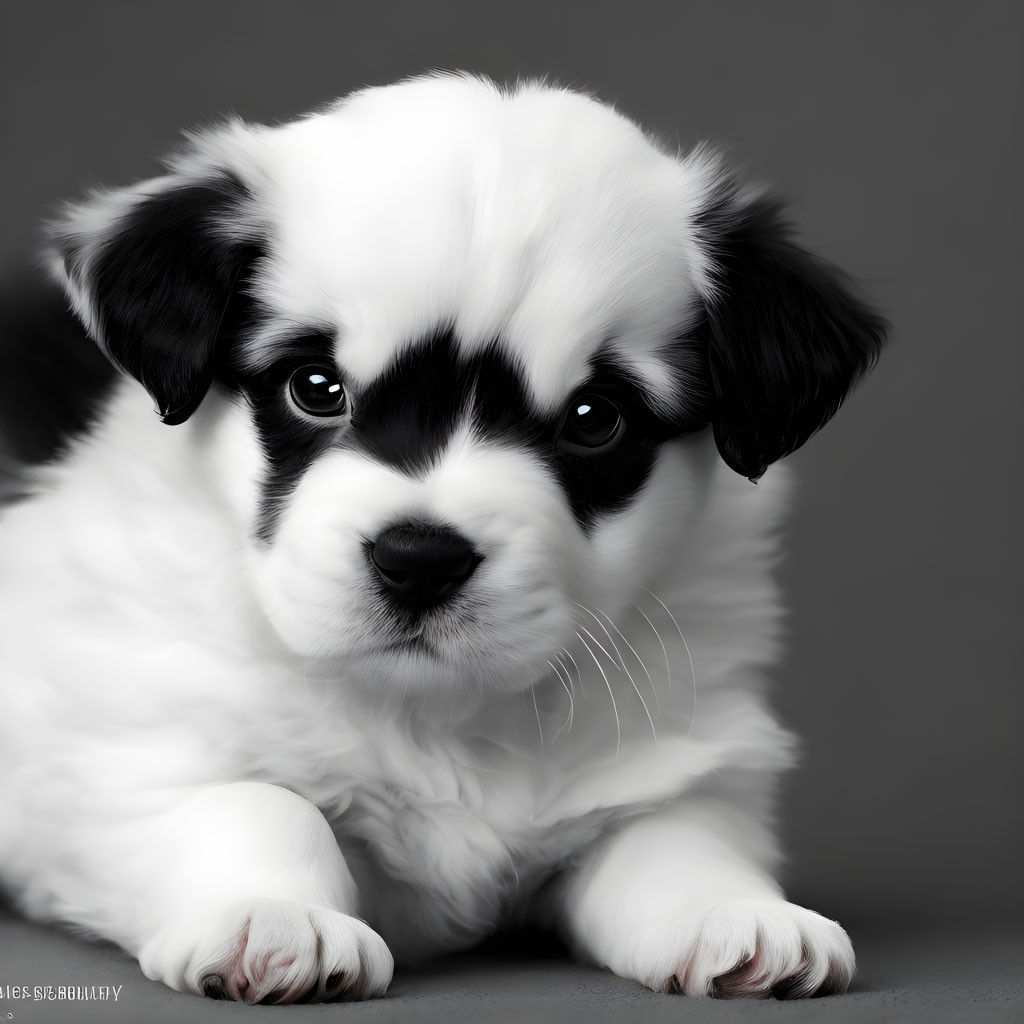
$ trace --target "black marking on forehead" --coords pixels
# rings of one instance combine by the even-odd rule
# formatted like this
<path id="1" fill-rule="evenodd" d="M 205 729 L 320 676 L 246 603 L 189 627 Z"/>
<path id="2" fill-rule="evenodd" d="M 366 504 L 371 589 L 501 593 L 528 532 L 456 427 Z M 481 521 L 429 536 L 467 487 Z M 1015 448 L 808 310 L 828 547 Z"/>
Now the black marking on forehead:
<path id="1" fill-rule="evenodd" d="M 530 447 L 539 442 L 542 423 L 532 412 L 521 373 L 497 345 L 468 356 L 461 354 L 452 331 L 447 330 L 408 350 L 364 390 L 355 394 L 351 444 L 366 451 L 372 458 L 409 474 L 426 472 L 457 429 L 470 416 L 476 434 Z"/>
<path id="2" fill-rule="evenodd" d="M 449 328 L 404 351 L 381 375 L 362 388 L 345 383 L 353 411 L 351 421 L 309 423 L 292 409 L 286 392 L 289 376 L 300 364 L 317 363 L 333 366 L 332 339 L 316 332 L 285 345 L 286 357 L 262 374 L 239 377 L 238 385 L 251 403 L 260 440 L 269 461 L 256 535 L 270 541 L 281 507 L 314 460 L 331 448 L 360 451 L 373 460 L 413 476 L 429 471 L 459 426 L 470 425 L 475 436 L 530 452 L 558 481 L 581 528 L 588 532 L 600 518 L 627 507 L 647 480 L 661 443 L 702 428 L 707 424 L 704 389 L 697 370 L 701 339 L 680 339 L 665 355 L 680 369 L 680 401 L 672 414 L 654 410 L 639 379 L 606 351 L 591 361 L 588 381 L 568 395 L 564 407 L 553 414 L 540 414 L 531 401 L 522 370 L 499 343 L 472 354 L 463 353 Z M 557 443 L 569 409 L 585 395 L 599 395 L 616 405 L 626 425 L 617 444 L 603 452 L 561 451 Z"/>

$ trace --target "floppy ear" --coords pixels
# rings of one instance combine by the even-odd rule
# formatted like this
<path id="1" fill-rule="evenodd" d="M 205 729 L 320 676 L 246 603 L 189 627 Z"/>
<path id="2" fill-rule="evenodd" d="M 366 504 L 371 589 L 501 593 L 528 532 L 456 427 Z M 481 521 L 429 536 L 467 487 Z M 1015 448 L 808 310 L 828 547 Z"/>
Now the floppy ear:
<path id="1" fill-rule="evenodd" d="M 714 405 L 712 422 L 716 443 L 726 464 L 755 482 L 770 464 L 800 447 L 835 414 L 852 384 L 875 363 L 885 338 L 887 323 L 852 294 L 839 271 L 806 252 L 793 242 L 779 204 L 763 197 L 745 196 L 733 183 L 723 183 L 697 224 L 712 261 L 713 293 L 707 301 L 710 375 Z"/>
<path id="2" fill-rule="evenodd" d="M 100 195 L 69 209 L 62 221 L 51 228 L 56 273 L 83 323 L 112 362 L 140 382 L 150 394 L 164 423 L 179 424 L 193 413 L 213 381 L 218 357 L 240 319 L 241 278 L 257 251 L 244 237 L 241 226 L 250 196 L 246 188 L 230 174 L 213 172 L 201 179 L 169 175 L 129 189 Z"/>

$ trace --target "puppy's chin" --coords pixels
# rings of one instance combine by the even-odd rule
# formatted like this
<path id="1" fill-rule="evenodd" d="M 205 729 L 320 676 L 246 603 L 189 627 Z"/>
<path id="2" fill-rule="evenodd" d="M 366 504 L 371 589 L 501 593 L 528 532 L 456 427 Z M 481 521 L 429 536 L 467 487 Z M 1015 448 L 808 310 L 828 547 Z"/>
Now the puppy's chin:
<path id="1" fill-rule="evenodd" d="M 505 617 L 496 625 L 483 611 L 476 614 L 485 621 L 470 621 L 458 616 L 438 622 L 400 625 L 386 619 L 353 616 L 343 625 L 298 602 L 284 603 L 267 610 L 266 624 L 283 647 L 302 662 L 302 671 L 309 676 L 381 696 L 411 694 L 464 694 L 511 693 L 530 689 L 551 671 L 548 659 L 554 658 L 573 634 L 571 612 L 559 594 L 559 598 Z"/>
<path id="2" fill-rule="evenodd" d="M 378 694 L 427 696 L 431 695 L 477 695 L 487 692 L 513 692 L 529 688 L 541 679 L 547 666 L 543 660 L 537 666 L 521 660 L 505 659 L 482 652 L 478 658 L 452 657 L 424 642 L 415 641 L 349 655 L 342 658 L 346 680 Z"/>

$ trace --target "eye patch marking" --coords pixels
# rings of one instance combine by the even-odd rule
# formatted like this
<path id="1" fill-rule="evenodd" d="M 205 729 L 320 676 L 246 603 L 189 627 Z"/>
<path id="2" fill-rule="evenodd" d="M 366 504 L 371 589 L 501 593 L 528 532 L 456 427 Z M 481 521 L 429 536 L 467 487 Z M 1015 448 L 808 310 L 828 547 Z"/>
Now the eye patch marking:
<path id="1" fill-rule="evenodd" d="M 280 348 L 281 358 L 261 373 L 235 367 L 225 373 L 222 381 L 229 389 L 243 395 L 251 408 L 258 439 L 268 463 L 254 529 L 257 539 L 270 542 L 282 508 L 308 467 L 335 443 L 342 430 L 337 420 L 324 418 L 325 427 L 306 419 L 293 407 L 289 391 L 289 382 L 293 372 L 306 365 L 334 366 L 333 337 L 324 332 L 313 332 L 287 340 Z"/>
<path id="2" fill-rule="evenodd" d="M 564 407 L 553 414 L 540 414 L 530 400 L 524 375 L 498 343 L 465 356 L 451 330 L 443 330 L 402 353 L 383 374 L 363 388 L 351 388 L 351 418 L 336 426 L 326 418 L 323 425 L 303 420 L 288 403 L 288 376 L 303 364 L 333 365 L 332 339 L 319 333 L 288 343 L 286 359 L 260 375 L 240 377 L 239 385 L 251 404 L 268 465 L 256 536 L 269 542 L 282 506 L 312 462 L 330 448 L 359 450 L 375 461 L 410 475 L 424 474 L 436 462 L 459 425 L 470 424 L 476 436 L 528 452 L 547 467 L 562 488 L 580 528 L 589 532 L 599 517 L 623 509 L 643 486 L 654 464 L 660 445 L 671 438 L 703 428 L 706 422 L 701 395 L 683 395 L 674 416 L 656 412 L 646 400 L 641 384 L 606 353 L 593 359 L 589 381 L 568 397 Z M 595 445 L 577 443 L 580 426 L 570 424 L 570 417 L 588 404 L 600 409 L 609 422 L 617 412 L 619 422 Z"/>

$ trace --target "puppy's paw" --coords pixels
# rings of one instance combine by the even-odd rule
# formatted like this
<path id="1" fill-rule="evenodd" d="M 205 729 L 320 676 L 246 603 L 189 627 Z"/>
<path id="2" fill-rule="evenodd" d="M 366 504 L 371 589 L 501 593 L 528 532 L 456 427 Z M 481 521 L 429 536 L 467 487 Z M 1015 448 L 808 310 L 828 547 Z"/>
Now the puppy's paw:
<path id="1" fill-rule="evenodd" d="M 275 1003 L 361 1000 L 384 994 L 393 974 L 393 958 L 384 941 L 367 924 L 335 910 L 276 899 L 263 899 L 219 911 L 189 925 L 181 922 L 163 931 L 144 947 L 139 959 L 145 974 L 174 988 L 214 998 L 257 1003 Z"/>
<path id="2" fill-rule="evenodd" d="M 707 911 L 686 934 L 684 954 L 675 962 L 673 973 L 658 986 L 664 991 L 683 993 L 692 996 L 776 998 L 797 998 L 846 992 L 855 971 L 855 957 L 849 938 L 838 924 L 795 904 L 770 900 L 731 901 Z"/>

